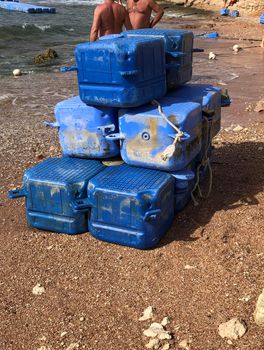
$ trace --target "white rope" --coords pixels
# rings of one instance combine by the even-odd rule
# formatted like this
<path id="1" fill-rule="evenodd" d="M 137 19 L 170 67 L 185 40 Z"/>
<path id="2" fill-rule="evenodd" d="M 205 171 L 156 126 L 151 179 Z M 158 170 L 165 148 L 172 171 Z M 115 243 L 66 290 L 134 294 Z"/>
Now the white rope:
<path id="1" fill-rule="evenodd" d="M 159 114 L 163 117 L 166 121 L 176 132 L 175 138 L 172 144 L 166 147 L 166 148 L 161 155 L 162 160 L 165 161 L 169 158 L 170 158 L 174 155 L 176 148 L 177 141 L 178 142 L 182 142 L 182 139 L 181 139 L 184 135 L 184 134 L 177 126 L 173 124 L 163 112 L 162 107 L 158 101 L 157 100 L 153 100 L 152 103 L 153 105 L 157 106 Z"/>

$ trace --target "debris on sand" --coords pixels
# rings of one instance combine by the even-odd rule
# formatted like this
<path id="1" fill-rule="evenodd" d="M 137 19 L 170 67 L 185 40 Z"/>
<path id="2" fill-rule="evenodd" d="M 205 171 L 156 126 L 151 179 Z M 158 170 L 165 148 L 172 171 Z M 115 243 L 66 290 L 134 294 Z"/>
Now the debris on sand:
<path id="1" fill-rule="evenodd" d="M 45 293 L 45 288 L 38 283 L 32 290 L 32 293 L 35 295 L 43 295 L 41 294 Z"/>
<path id="2" fill-rule="evenodd" d="M 189 350 L 190 348 L 189 344 L 190 345 L 188 340 L 187 339 L 183 339 L 179 344 L 179 347 L 182 349 Z"/>
<path id="3" fill-rule="evenodd" d="M 22 73 L 20 69 L 14 69 L 13 72 L 13 74 L 15 77 L 23 75 L 22 74 Z"/>
<path id="4" fill-rule="evenodd" d="M 169 350 L 170 346 L 170 344 L 168 343 L 166 343 L 162 346 L 161 350 Z"/>
<path id="5" fill-rule="evenodd" d="M 237 44 L 233 46 L 233 50 L 236 54 L 237 53 L 241 50 L 243 49 L 238 45 Z"/>
<path id="6" fill-rule="evenodd" d="M 158 349 L 160 344 L 159 345 L 159 340 L 155 338 L 156 339 L 152 339 L 144 346 L 148 349 Z"/>
<path id="7" fill-rule="evenodd" d="M 37 64 L 42 64 L 55 58 L 58 58 L 58 55 L 56 51 L 50 48 L 48 48 L 48 49 L 39 54 L 34 57 L 34 63 Z"/>
<path id="8" fill-rule="evenodd" d="M 143 312 L 143 314 L 139 319 L 139 321 L 144 321 L 152 318 L 153 316 L 153 308 L 152 306 L 148 306 Z"/>
<path id="9" fill-rule="evenodd" d="M 242 320 L 237 319 L 239 318 L 232 318 L 232 319 L 226 322 L 219 325 L 218 330 L 219 335 L 223 338 L 227 338 L 231 340 L 236 340 L 240 338 L 245 334 L 247 330 L 247 326 L 245 322 Z"/>
<path id="10" fill-rule="evenodd" d="M 254 315 L 254 319 L 256 324 L 260 326 L 264 327 L 264 288 L 262 292 L 259 296 L 256 305 Z"/>
<path id="11" fill-rule="evenodd" d="M 165 316 L 161 322 L 161 324 L 164 328 L 169 322 L 169 319 L 166 315 L 166 318 Z"/>
<path id="12" fill-rule="evenodd" d="M 165 340 L 165 339 L 169 340 L 172 339 L 170 332 L 166 331 L 163 326 L 159 323 L 154 322 L 154 323 L 151 324 L 149 328 L 144 331 L 143 334 L 147 337 L 155 338 L 156 337 L 161 340 Z"/>
<path id="13" fill-rule="evenodd" d="M 208 56 L 209 60 L 215 60 L 216 58 L 216 54 L 212 52 L 210 52 Z"/>
<path id="14" fill-rule="evenodd" d="M 73 350 L 78 349 L 80 345 L 78 344 L 80 343 L 72 343 L 65 349 L 68 350 Z"/>
<path id="15" fill-rule="evenodd" d="M 264 111 L 264 99 L 263 99 L 259 101 L 258 101 L 255 108 L 254 109 L 255 112 L 260 112 Z"/>
<path id="16" fill-rule="evenodd" d="M 234 127 L 233 131 L 236 132 L 241 132 L 244 128 L 242 126 L 238 125 L 235 127 Z"/>

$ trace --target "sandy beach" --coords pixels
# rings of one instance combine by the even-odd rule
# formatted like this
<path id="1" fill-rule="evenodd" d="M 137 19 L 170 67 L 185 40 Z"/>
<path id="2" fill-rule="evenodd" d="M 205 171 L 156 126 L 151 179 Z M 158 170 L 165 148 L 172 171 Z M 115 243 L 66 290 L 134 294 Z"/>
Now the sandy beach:
<path id="1" fill-rule="evenodd" d="M 159 27 L 188 28 L 197 33 L 208 31 L 219 31 L 220 39 L 195 39 L 195 47 L 204 48 L 206 52 L 194 54 L 193 81 L 212 84 L 228 90 L 233 104 L 222 109 L 222 130 L 214 141 L 215 150 L 213 158 L 213 189 L 209 199 L 200 201 L 196 208 L 191 202 L 186 209 L 176 217 L 173 226 L 155 250 L 141 251 L 98 241 L 88 234 L 69 236 L 36 230 L 27 226 L 23 200 L 7 200 L 7 190 L 20 186 L 24 170 L 47 157 L 61 155 L 57 132 L 44 126 L 43 121 L 53 121 L 53 110 L 56 103 L 78 93 L 75 73 L 63 74 L 55 73 L 27 74 L 16 79 L 8 76 L 0 78 L 0 157 L 1 177 L 0 208 L 1 214 L 0 243 L 0 347 L 4 350 L 71 350 L 77 349 L 100 350 L 143 350 L 147 341 L 142 332 L 151 323 L 137 321 L 144 309 L 151 305 L 155 310 L 153 319 L 159 323 L 166 315 L 171 320 L 166 329 L 173 333 L 170 350 L 179 349 L 179 343 L 184 339 L 188 340 L 190 350 L 264 350 L 264 330 L 254 323 L 253 314 L 257 298 L 264 287 L 264 218 L 264 177 L 264 112 L 254 112 L 255 105 L 264 95 L 264 50 L 259 47 L 263 31 L 255 18 L 222 19 L 216 13 L 209 18 L 166 18 Z M 229 343 L 218 335 L 218 325 L 236 316 L 246 322 L 248 332 L 240 339 Z M 37 282 L 45 288 L 45 293 L 38 296 L 31 293 Z M 238 43 L 243 49 L 237 54 L 233 53 L 232 46 Z M 216 53 L 216 60 L 208 61 L 209 51 Z"/>

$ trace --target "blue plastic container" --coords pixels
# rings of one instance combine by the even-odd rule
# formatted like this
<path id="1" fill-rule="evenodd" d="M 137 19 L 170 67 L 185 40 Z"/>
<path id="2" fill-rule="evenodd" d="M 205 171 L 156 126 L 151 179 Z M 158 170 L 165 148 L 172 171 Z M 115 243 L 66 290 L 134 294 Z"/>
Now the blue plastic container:
<path id="1" fill-rule="evenodd" d="M 120 166 L 109 167 L 89 181 L 88 190 L 88 197 L 79 208 L 83 209 L 86 205 L 91 208 L 91 214 L 89 220 L 89 231 L 95 237 L 101 240 L 137 248 L 144 249 L 154 247 L 170 227 L 174 218 L 174 180 L 172 176 L 163 172 L 141 168 L 131 167 L 125 164 Z"/>
<path id="2" fill-rule="evenodd" d="M 173 89 L 191 80 L 192 76 L 193 47 L 193 34 L 191 31 L 172 29 L 160 29 L 162 28 L 154 29 L 145 29 L 131 30 L 122 33 L 129 38 L 160 38 L 164 41 L 166 54 L 166 69 L 167 89 Z"/>
<path id="3" fill-rule="evenodd" d="M 55 111 L 56 123 L 46 123 L 46 125 L 60 128 L 59 129 L 59 137 L 60 143 L 64 156 L 69 156 L 89 158 L 107 158 L 115 156 L 119 154 L 119 142 L 110 142 L 106 140 L 105 136 L 118 131 L 118 111 L 116 108 L 106 107 L 95 107 L 84 104 L 79 97 L 74 97 L 56 104 Z"/>
<path id="4" fill-rule="evenodd" d="M 78 159 L 65 157 L 66 158 L 50 158 L 25 171 L 23 179 L 23 187 L 20 189 L 9 191 L 9 198 L 13 198 L 26 197 L 26 207 L 28 224 L 36 228 L 60 233 L 73 234 L 83 233 L 88 231 L 88 224 L 87 226 L 88 215 L 87 211 L 75 211 L 74 208 L 79 201 L 87 197 L 87 186 L 90 179 L 105 168 L 100 162 L 93 160 Z"/>
<path id="5" fill-rule="evenodd" d="M 16 11 L 34 14 L 37 13 L 56 13 L 56 9 L 52 7 L 38 6 L 31 4 L 24 3 L 20 3 L 15 1 L 0 1 L 0 8 L 2 8 L 11 11 Z"/>
<path id="6" fill-rule="evenodd" d="M 264 13 L 260 15 L 260 19 L 259 20 L 260 24 L 264 24 Z"/>
<path id="7" fill-rule="evenodd" d="M 177 142 L 175 151 L 170 158 L 165 159 L 164 154 L 168 146 L 172 145 L 177 133 L 173 127 L 161 116 L 156 106 L 149 104 L 143 106 L 139 108 L 123 109 L 119 110 L 119 127 L 120 133 L 106 136 L 107 140 L 115 140 L 120 139 L 121 151 L 121 158 L 128 164 L 141 167 L 157 169 L 167 171 L 175 171 L 184 169 L 199 153 L 201 149 L 202 116 L 201 105 L 193 102 L 175 102 L 175 99 L 167 97 L 160 100 L 161 105 L 164 113 L 174 125 L 175 125 L 184 133 L 181 142 Z"/>
<path id="8" fill-rule="evenodd" d="M 193 189 L 195 183 L 196 177 L 195 170 L 195 165 L 191 171 L 192 166 L 189 166 L 188 168 L 177 172 L 177 173 L 172 174 L 175 179 L 174 198 L 175 212 L 177 213 L 183 210 L 188 203 L 190 202 L 191 198 L 191 193 Z"/>
<path id="9" fill-rule="evenodd" d="M 220 15 L 223 16 L 229 16 L 230 12 L 231 11 L 227 8 L 224 8 L 220 9 Z"/>
<path id="10" fill-rule="evenodd" d="M 231 10 L 229 14 L 231 17 L 239 17 L 239 11 L 237 10 Z"/>
<path id="11" fill-rule="evenodd" d="M 211 143 L 212 138 L 217 135 L 220 130 L 221 126 L 221 89 L 207 84 L 187 84 L 176 91 L 170 92 L 166 95 L 172 98 L 176 101 L 191 101 L 196 102 L 201 104 L 202 108 L 203 115 L 202 132 L 202 146 L 201 151 L 198 158 L 201 159 L 205 155 L 206 149 Z"/>
<path id="12" fill-rule="evenodd" d="M 149 38 L 125 38 L 121 35 L 109 35 L 102 38 L 96 42 L 81 44 L 76 47 L 75 53 L 77 66 L 80 98 L 87 104 L 92 105 L 118 107 L 133 107 L 142 105 L 156 98 L 160 98 L 165 95 L 166 91 L 165 57 L 164 44 L 161 39 Z"/>

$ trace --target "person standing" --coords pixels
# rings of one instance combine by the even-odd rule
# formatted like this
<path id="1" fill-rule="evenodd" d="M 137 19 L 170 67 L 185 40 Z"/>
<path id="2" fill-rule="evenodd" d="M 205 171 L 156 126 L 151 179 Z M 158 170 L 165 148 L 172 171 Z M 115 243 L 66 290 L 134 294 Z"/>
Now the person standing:
<path id="1" fill-rule="evenodd" d="M 128 12 L 125 7 L 118 3 L 113 0 L 104 0 L 104 2 L 96 7 L 94 13 L 94 17 L 93 22 L 90 33 L 90 42 L 94 42 L 100 37 L 105 35 L 114 34 L 118 34 L 122 31 L 123 25 L 128 30 L 132 28 L 129 17 Z"/>
<path id="2" fill-rule="evenodd" d="M 129 15 L 130 21 L 133 29 L 137 29 L 150 28 L 154 27 L 161 19 L 164 13 L 164 10 L 154 1 L 156 0 L 127 0 L 127 8 Z M 152 10 L 156 13 L 155 18 L 151 19 Z"/>

